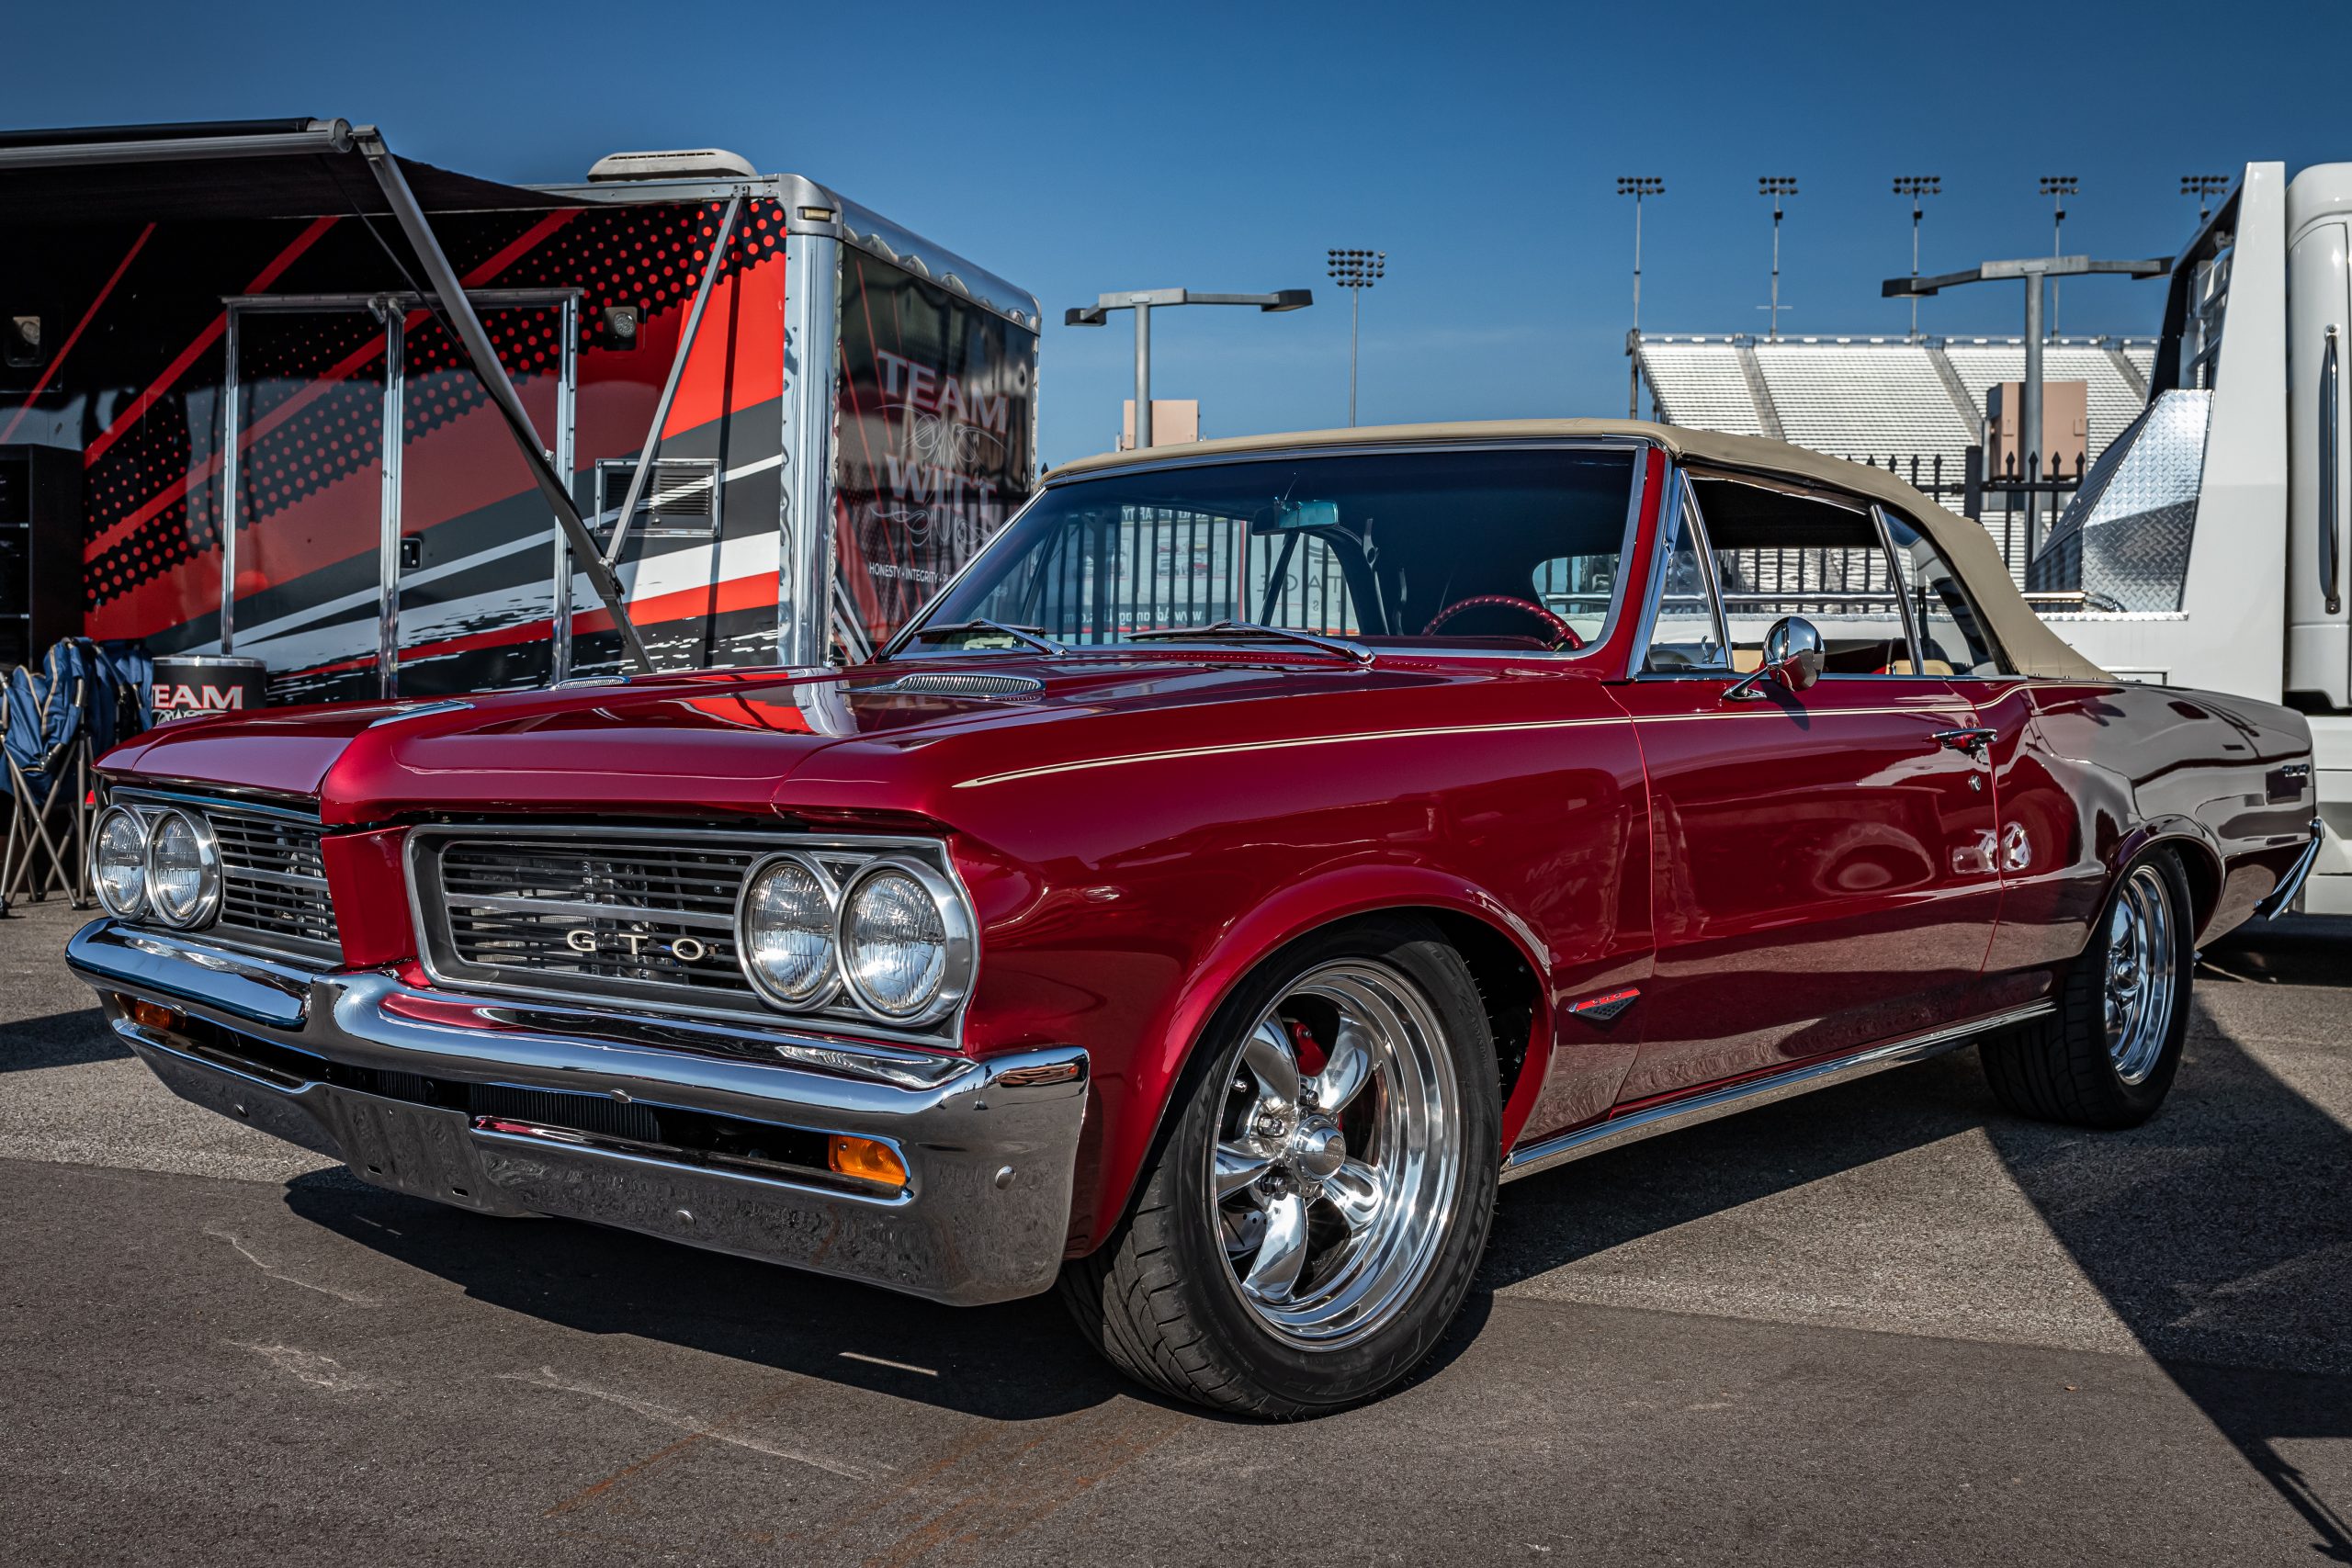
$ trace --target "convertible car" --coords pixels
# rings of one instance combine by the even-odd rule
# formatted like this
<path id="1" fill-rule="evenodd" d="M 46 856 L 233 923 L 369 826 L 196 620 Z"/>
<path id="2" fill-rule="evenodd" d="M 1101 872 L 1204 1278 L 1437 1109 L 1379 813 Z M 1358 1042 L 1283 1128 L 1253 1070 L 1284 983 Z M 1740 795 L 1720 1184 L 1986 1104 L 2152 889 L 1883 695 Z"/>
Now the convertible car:
<path id="1" fill-rule="evenodd" d="M 1883 473 L 1763 441 L 1637 423 L 1569 421 L 1374 429 L 1205 443 L 1065 467 L 900 637 L 859 667 L 702 671 L 458 700 L 275 711 L 171 725 L 112 753 L 91 868 L 106 910 L 69 948 L 123 1041 L 178 1095 L 343 1160 L 368 1181 L 488 1214 L 572 1217 L 966 1304 L 1060 1290 L 1086 1337 L 1127 1372 L 1179 1397 L 1263 1417 L 1306 1416 L 1381 1394 L 1424 1359 L 1473 1284 L 1499 1182 L 1701 1121 L 1973 1043 L 1999 1100 L 2017 1114 L 2117 1129 L 2156 1111 L 2180 1064 L 2196 944 L 2290 901 L 2313 856 L 2314 796 L 2304 720 L 2267 703 L 2116 682 L 2073 653 L 2026 610 L 1984 531 Z"/>

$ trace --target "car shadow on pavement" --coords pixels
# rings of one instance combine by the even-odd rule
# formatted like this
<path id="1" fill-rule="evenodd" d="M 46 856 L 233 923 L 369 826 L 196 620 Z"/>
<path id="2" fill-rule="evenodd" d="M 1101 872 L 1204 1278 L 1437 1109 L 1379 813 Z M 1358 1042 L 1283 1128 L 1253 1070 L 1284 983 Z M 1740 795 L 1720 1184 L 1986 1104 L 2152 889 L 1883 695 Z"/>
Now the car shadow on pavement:
<path id="1" fill-rule="evenodd" d="M 0 1073 L 126 1058 L 132 1055 L 108 1029 L 102 1010 L 93 1008 L 8 1022 L 0 1032 Z"/>
<path id="2" fill-rule="evenodd" d="M 294 1179 L 285 1188 L 288 1208 L 305 1220 L 462 1288 L 470 1298 L 579 1332 L 636 1336 L 995 1420 L 1026 1421 L 1075 1413 L 1119 1396 L 1150 1397 L 1084 1346 L 1054 1295 L 982 1307 L 946 1306 L 862 1285 L 575 1222 L 491 1218 L 353 1183 L 339 1168 Z"/>
<path id="3" fill-rule="evenodd" d="M 2061 1244 L 2151 1356 L 2313 1532 L 2320 1559 L 2352 1563 L 2352 1498 L 2325 1496 L 2284 1445 L 2352 1437 L 2352 1133 L 2245 1051 L 2198 1006 L 2179 1084 L 2165 1110 L 2141 1128 L 2100 1135 L 1996 1118 L 1986 1128 L 1997 1153 Z"/>

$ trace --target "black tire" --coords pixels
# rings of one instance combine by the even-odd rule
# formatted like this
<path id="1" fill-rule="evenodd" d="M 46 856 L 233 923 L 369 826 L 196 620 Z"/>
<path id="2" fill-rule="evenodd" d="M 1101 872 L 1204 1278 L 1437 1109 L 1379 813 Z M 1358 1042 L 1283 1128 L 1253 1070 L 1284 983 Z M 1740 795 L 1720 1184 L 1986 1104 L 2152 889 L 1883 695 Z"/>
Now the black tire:
<path id="1" fill-rule="evenodd" d="M 1408 1376 L 1433 1350 L 1467 1295 L 1484 1250 L 1496 1201 L 1499 1157 L 1499 1095 L 1496 1055 L 1478 987 L 1462 957 L 1430 923 L 1417 918 L 1378 916 L 1303 938 L 1261 966 L 1220 1010 L 1197 1048 L 1127 1218 L 1102 1248 L 1065 1267 L 1059 1291 L 1082 1333 L 1111 1362 L 1138 1380 L 1183 1401 L 1264 1419 L 1295 1419 L 1328 1414 L 1377 1397 Z M 1260 1019 L 1290 996 L 1295 981 L 1340 960 L 1384 966 L 1417 989 L 1439 1025 L 1440 1045 L 1452 1063 L 1459 1112 L 1449 1119 L 1459 1144 L 1459 1179 L 1419 1272 L 1392 1313 L 1377 1327 L 1338 1348 L 1304 1348 L 1275 1332 L 1245 1303 L 1216 1223 L 1209 1168 L 1244 1043 Z"/>
<path id="2" fill-rule="evenodd" d="M 2185 873 L 2176 853 L 2161 848 L 2143 852 L 2119 876 L 2084 951 L 2059 982 L 2056 1014 L 2018 1026 L 1980 1044 L 1980 1056 L 1995 1096 L 2010 1112 L 2034 1119 L 2103 1130 L 2131 1128 L 2146 1121 L 2161 1106 L 2177 1075 L 2187 1032 L 2194 955 L 2193 907 Z M 2173 976 L 2159 1050 L 2148 1070 L 2134 1080 L 2120 1069 L 2109 1050 L 2105 1010 L 2114 913 L 2136 874 L 2145 871 L 2169 901 Z"/>

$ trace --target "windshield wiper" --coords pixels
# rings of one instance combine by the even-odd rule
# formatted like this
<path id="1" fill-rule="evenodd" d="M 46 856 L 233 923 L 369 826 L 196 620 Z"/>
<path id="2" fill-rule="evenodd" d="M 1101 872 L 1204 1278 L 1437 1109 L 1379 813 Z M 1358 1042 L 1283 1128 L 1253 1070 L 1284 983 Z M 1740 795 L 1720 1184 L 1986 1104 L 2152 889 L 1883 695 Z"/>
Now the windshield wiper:
<path id="1" fill-rule="evenodd" d="M 1254 637 L 1299 643 L 1367 666 L 1376 660 L 1372 650 L 1357 643 L 1293 629 L 1237 620 L 1222 620 L 1204 626 L 1144 629 L 1126 634 L 1130 641 L 1151 639 L 1199 639 L 1229 640 Z"/>
<path id="2" fill-rule="evenodd" d="M 1043 636 L 1043 627 L 1009 625 L 991 620 L 976 618 L 960 622 L 924 626 L 910 633 L 905 639 L 906 644 L 963 634 L 990 632 L 1002 635 L 1049 655 L 1060 655 L 1070 651 L 1067 646 Z"/>

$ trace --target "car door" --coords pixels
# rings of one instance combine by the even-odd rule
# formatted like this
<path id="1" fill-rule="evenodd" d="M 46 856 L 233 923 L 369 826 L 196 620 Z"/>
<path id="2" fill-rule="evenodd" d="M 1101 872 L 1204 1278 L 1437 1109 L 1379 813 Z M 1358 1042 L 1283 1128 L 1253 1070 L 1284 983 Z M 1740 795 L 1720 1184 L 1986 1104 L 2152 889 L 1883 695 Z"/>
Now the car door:
<path id="1" fill-rule="evenodd" d="M 1999 909 L 1995 801 L 1976 715 L 1950 682 L 1921 665 L 1879 516 L 1859 501 L 1747 476 L 1685 475 L 1640 672 L 1619 689 L 1640 741 L 1650 790 L 1656 971 L 1643 1000 L 1642 1049 L 1620 1098 L 1632 1102 L 1929 1030 L 1968 1016 Z M 1792 694 L 1770 680 L 1736 691 L 1758 663 L 1766 629 L 1785 615 L 1812 620 L 1826 644 L 1826 672 L 1806 691 Z"/>

